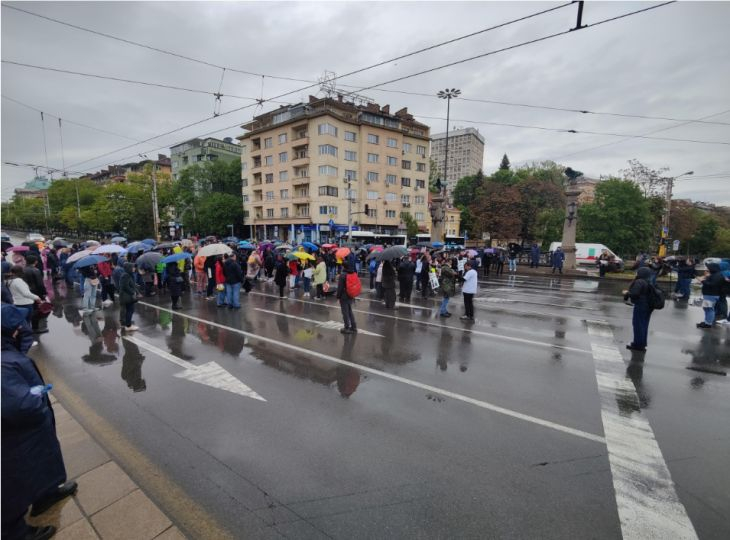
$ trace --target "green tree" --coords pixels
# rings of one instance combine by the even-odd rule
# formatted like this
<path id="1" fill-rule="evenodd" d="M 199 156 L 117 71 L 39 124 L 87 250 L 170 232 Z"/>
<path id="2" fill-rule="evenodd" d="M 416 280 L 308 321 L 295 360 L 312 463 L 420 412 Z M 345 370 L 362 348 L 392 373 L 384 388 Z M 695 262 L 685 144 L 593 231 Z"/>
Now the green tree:
<path id="1" fill-rule="evenodd" d="M 726 258 L 730 256 L 730 228 L 721 228 L 716 231 L 715 235 L 714 244 L 712 250 L 712 255 Z"/>
<path id="2" fill-rule="evenodd" d="M 406 226 L 407 232 L 407 238 L 411 238 L 416 236 L 419 232 L 418 223 L 412 215 L 408 212 L 402 212 L 400 217 L 403 222 Z"/>
<path id="3" fill-rule="evenodd" d="M 477 237 L 484 233 L 489 233 L 492 239 L 509 239 L 516 238 L 521 228 L 521 221 L 519 215 L 521 200 L 521 194 L 515 186 L 504 186 L 494 182 L 489 182 L 479 189 L 475 198 L 470 205 L 469 208 L 474 220 L 473 232 L 469 233 L 471 237 Z"/>
<path id="4" fill-rule="evenodd" d="M 718 220 L 713 216 L 707 213 L 701 213 L 699 219 L 698 226 L 695 234 L 691 240 L 689 247 L 692 253 L 701 256 L 706 256 L 715 255 L 714 251 L 717 232 L 720 228 Z"/>
<path id="5" fill-rule="evenodd" d="M 562 238 L 563 228 L 565 217 L 565 210 L 561 208 L 547 208 L 539 211 L 535 223 L 535 236 L 543 241 L 541 245 L 543 249 L 547 249 L 552 241 L 558 241 Z"/>
<path id="6" fill-rule="evenodd" d="M 499 168 L 501 170 L 509 170 L 510 168 L 510 162 L 506 153 L 505 153 L 501 161 Z"/>
<path id="7" fill-rule="evenodd" d="M 632 256 L 648 249 L 656 232 L 653 226 L 649 202 L 638 185 L 632 181 L 615 179 L 609 179 L 599 183 L 596 188 L 594 202 L 580 206 L 578 210 L 577 238 L 578 242 L 588 242 L 603 243 L 622 255 Z"/>
<path id="8" fill-rule="evenodd" d="M 225 235 L 229 231 L 228 227 L 229 223 L 234 225 L 234 231 L 240 231 L 242 223 L 242 211 L 240 198 L 226 193 L 212 193 L 203 199 L 197 210 L 198 218 L 204 229 L 207 234 L 212 234 Z"/>
<path id="9" fill-rule="evenodd" d="M 461 216 L 461 221 L 460 223 L 462 232 L 465 231 L 471 236 L 473 235 L 475 222 L 474 221 L 474 216 L 470 208 L 476 198 L 478 192 L 485 184 L 486 179 L 481 170 L 479 170 L 476 175 L 467 176 L 460 179 L 457 183 L 452 193 L 453 205 L 460 210 Z"/>
<path id="10" fill-rule="evenodd" d="M 551 182 L 546 182 L 531 176 L 524 180 L 519 181 L 515 187 L 520 191 L 520 203 L 518 215 L 521 221 L 521 230 L 520 235 L 523 241 L 532 241 L 537 237 L 536 228 L 538 216 L 541 211 L 550 209 L 563 211 L 565 204 L 563 189 Z"/>

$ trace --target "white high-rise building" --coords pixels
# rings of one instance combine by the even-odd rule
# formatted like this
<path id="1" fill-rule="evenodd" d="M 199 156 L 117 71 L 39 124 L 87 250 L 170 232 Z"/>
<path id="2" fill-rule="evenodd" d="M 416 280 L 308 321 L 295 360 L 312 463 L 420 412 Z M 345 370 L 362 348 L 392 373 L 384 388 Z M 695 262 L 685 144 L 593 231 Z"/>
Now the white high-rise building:
<path id="1" fill-rule="evenodd" d="M 447 182 L 447 193 L 450 197 L 453 190 L 459 180 L 465 176 L 475 175 L 482 168 L 485 142 L 484 138 L 477 129 L 470 127 L 469 128 L 450 130 L 448 141 L 448 164 L 446 178 L 444 174 L 444 170 L 446 147 L 446 133 L 432 135 L 431 150 L 431 156 L 439 173 L 441 180 Z"/>

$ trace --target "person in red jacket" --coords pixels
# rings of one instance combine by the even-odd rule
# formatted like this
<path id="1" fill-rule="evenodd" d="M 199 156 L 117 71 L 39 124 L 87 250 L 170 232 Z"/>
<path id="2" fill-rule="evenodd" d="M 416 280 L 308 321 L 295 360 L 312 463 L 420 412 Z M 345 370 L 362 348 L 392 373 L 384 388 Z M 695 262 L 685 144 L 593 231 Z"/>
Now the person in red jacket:
<path id="1" fill-rule="evenodd" d="M 223 307 L 227 305 L 226 300 L 225 284 L 226 282 L 224 271 L 224 261 L 217 257 L 215 265 L 215 278 L 217 294 L 216 302 L 218 307 Z M 223 255 L 224 259 L 228 259 L 228 255 Z"/>
<path id="2" fill-rule="evenodd" d="M 299 272 L 299 265 L 297 259 L 289 261 L 288 266 L 289 266 L 290 286 L 291 289 L 298 287 L 297 279 Z"/>
<path id="3" fill-rule="evenodd" d="M 111 260 L 98 263 L 97 267 L 100 279 L 102 306 L 107 307 L 114 303 L 114 286 L 111 279 L 112 271 L 112 264 Z"/>

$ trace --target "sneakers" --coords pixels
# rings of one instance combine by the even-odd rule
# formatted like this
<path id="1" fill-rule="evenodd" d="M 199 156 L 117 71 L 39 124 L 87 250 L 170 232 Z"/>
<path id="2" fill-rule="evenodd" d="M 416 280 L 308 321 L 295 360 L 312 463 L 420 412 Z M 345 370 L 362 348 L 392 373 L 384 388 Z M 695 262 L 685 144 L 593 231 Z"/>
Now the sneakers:
<path id="1" fill-rule="evenodd" d="M 632 344 L 627 344 L 626 347 L 626 349 L 634 351 L 645 352 L 646 352 L 646 348 L 644 347 L 637 347 Z"/>
<path id="2" fill-rule="evenodd" d="M 712 325 L 709 324 L 703 321 L 703 322 L 697 324 L 696 327 L 699 328 L 705 329 L 710 328 L 712 328 Z"/>
<path id="3" fill-rule="evenodd" d="M 473 322 L 475 318 L 464 315 L 460 317 L 460 320 L 469 321 Z"/>
<path id="4" fill-rule="evenodd" d="M 131 332 L 139 330 L 139 329 L 140 328 L 135 325 L 131 325 L 126 327 L 125 326 L 125 330 L 129 332 Z"/>

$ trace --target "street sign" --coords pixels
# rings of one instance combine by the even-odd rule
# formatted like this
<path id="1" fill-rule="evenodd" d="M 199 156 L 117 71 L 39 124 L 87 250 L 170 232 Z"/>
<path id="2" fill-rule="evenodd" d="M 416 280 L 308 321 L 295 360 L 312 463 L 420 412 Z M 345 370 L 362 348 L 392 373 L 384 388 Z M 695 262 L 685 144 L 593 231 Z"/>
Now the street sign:
<path id="1" fill-rule="evenodd" d="M 672 246 L 672 250 L 675 252 L 679 251 L 680 245 L 680 240 L 674 240 Z"/>
<path id="2" fill-rule="evenodd" d="M 332 220 L 334 219 L 330 219 L 328 223 L 330 229 L 334 229 L 335 227 L 335 222 Z"/>

